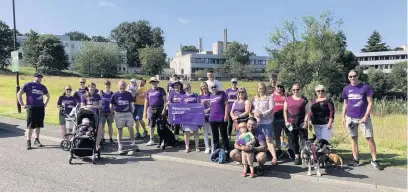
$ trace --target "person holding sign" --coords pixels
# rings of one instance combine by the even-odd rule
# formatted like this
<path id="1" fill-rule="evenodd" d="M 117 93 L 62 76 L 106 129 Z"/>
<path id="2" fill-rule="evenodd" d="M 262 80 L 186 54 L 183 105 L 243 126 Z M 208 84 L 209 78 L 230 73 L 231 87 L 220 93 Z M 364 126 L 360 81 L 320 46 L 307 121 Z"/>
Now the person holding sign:
<path id="1" fill-rule="evenodd" d="M 225 147 L 225 151 L 229 152 L 230 151 L 230 147 L 226 122 L 228 121 L 228 100 L 226 95 L 224 91 L 219 91 L 218 88 L 217 84 L 210 84 L 210 88 L 212 92 L 210 96 L 210 108 L 209 119 L 212 131 L 214 144 L 214 149 L 216 149 L 220 148 L 219 139 L 219 135 L 220 133 L 222 138 L 224 149 Z"/>
<path id="2" fill-rule="evenodd" d="M 185 142 L 186 148 L 185 152 L 188 153 L 190 152 L 189 146 L 190 132 L 193 132 L 194 136 L 196 152 L 200 152 L 199 146 L 198 129 L 199 128 L 198 125 L 190 124 L 184 124 L 182 125 L 182 129 L 184 132 Z M 185 93 L 181 101 L 181 103 L 185 104 L 194 103 L 198 103 L 198 96 L 196 93 L 192 93 L 191 89 L 191 85 L 189 83 L 185 83 L 183 86 Z"/>
<path id="3" fill-rule="evenodd" d="M 154 135 L 154 130 L 156 126 L 157 121 L 159 117 L 164 116 L 165 112 L 164 104 L 165 105 L 167 101 L 166 95 L 166 91 L 162 88 L 158 86 L 159 80 L 156 79 L 158 78 L 152 77 L 149 82 L 152 86 L 152 88 L 148 90 L 146 94 L 146 98 L 144 108 L 144 115 L 145 119 L 149 118 L 150 136 L 150 140 L 146 145 L 151 147 L 154 143 L 153 139 Z M 149 111 L 148 113 L 148 109 L 149 107 Z"/>
<path id="4" fill-rule="evenodd" d="M 204 134 L 204 141 L 206 149 L 205 148 L 205 153 L 208 154 L 211 152 L 210 147 L 208 143 L 208 134 L 210 133 L 211 136 L 213 136 L 209 121 L 210 103 L 209 98 L 210 100 L 210 94 L 208 86 L 206 82 L 201 82 L 200 87 L 201 93 L 200 91 L 199 102 L 206 108 L 205 111 L 205 122 L 203 126 Z M 213 141 L 211 138 L 211 146 L 214 147 L 213 145 Z M 212 151 L 214 150 L 213 148 Z"/>
<path id="5" fill-rule="evenodd" d="M 180 81 L 174 81 L 171 86 L 173 89 L 170 93 L 168 99 L 168 100 L 166 104 L 166 109 L 168 105 L 168 104 L 173 103 L 181 103 L 181 99 L 182 99 L 185 93 L 184 90 L 181 90 L 182 84 Z M 174 133 L 176 141 L 178 141 L 179 137 L 179 133 L 181 126 L 180 124 L 175 124 L 173 125 L 174 131 Z"/>

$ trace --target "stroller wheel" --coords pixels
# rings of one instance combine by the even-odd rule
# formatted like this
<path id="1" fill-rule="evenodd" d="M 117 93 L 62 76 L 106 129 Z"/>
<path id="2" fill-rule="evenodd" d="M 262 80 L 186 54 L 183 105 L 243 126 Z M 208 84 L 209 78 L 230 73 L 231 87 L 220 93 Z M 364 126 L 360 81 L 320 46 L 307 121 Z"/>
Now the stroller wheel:
<path id="1" fill-rule="evenodd" d="M 71 147 L 71 142 L 68 140 L 62 140 L 60 145 L 61 145 L 62 150 L 67 151 L 69 151 Z"/>
<path id="2" fill-rule="evenodd" d="M 69 157 L 69 164 L 72 164 L 73 156 L 71 154 Z"/>

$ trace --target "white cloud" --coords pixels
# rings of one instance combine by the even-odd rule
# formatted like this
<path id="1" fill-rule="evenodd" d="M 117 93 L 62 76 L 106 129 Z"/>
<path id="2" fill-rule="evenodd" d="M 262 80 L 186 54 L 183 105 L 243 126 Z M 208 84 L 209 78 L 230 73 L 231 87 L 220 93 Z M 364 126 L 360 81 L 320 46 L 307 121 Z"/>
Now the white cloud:
<path id="1" fill-rule="evenodd" d="M 101 0 L 98 1 L 98 6 L 101 7 L 111 8 L 115 9 L 119 9 L 120 8 L 113 3 L 107 1 Z"/>
<path id="2" fill-rule="evenodd" d="M 188 24 L 191 22 L 189 20 L 181 18 L 178 18 L 178 21 L 183 24 Z"/>

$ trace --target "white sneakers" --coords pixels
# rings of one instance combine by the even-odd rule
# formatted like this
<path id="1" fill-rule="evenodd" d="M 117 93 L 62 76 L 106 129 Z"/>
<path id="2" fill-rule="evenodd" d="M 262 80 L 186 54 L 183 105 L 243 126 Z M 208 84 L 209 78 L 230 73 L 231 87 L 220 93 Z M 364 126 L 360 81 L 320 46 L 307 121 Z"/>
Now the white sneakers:
<path id="1" fill-rule="evenodd" d="M 154 145 L 154 142 L 151 138 L 147 144 L 145 145 L 150 146 Z"/>
<path id="2" fill-rule="evenodd" d="M 211 150 L 211 149 L 207 147 L 205 150 L 206 155 L 207 154 L 210 154 Z"/>

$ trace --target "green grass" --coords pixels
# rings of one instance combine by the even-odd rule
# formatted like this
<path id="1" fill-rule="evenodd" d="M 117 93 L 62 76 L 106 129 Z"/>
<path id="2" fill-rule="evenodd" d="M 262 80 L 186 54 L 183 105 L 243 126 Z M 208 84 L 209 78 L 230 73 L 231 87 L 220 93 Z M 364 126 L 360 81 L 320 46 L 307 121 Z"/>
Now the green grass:
<path id="1" fill-rule="evenodd" d="M 384 164 L 399 167 L 407 168 L 407 120 L 406 111 L 407 107 L 405 101 L 399 100 L 389 101 L 379 100 L 374 102 L 374 108 L 372 117 L 374 129 L 374 134 L 377 146 L 378 158 L 382 160 Z M 70 85 L 75 89 L 79 87 L 78 77 L 69 77 L 45 76 L 42 83 L 47 86 L 51 96 L 51 99 L 46 110 L 45 124 L 58 125 L 58 111 L 56 104 L 59 96 L 62 94 L 64 86 Z M 18 115 L 16 107 L 15 75 L 10 73 L 0 73 L 0 116 L 10 117 L 20 119 L 25 119 L 25 111 Z M 341 104 L 336 101 L 336 115 L 331 142 L 334 144 L 340 143 L 336 150 L 346 159 L 351 157 L 350 137 L 345 138 L 347 133 L 341 125 L 341 120 L 340 116 Z M 371 160 L 370 156 L 367 141 L 361 137 L 359 139 L 359 147 L 362 160 Z M 22 68 L 23 73 L 20 77 L 20 84 L 22 85 L 33 80 L 32 74 L 34 73 L 34 70 L 29 68 Z M 239 85 L 246 88 L 250 96 L 254 95 L 256 91 L 256 82 L 240 82 Z M 86 82 L 96 82 L 97 88 L 102 89 L 104 80 L 99 78 L 89 78 Z M 199 83 L 198 81 L 192 82 L 193 91 L 198 93 Z M 168 81 L 161 81 L 159 86 L 166 87 Z M 224 89 L 230 86 L 228 82 L 221 82 Z M 115 83 L 121 79 L 111 79 L 113 82 L 113 89 L 115 89 Z"/>

